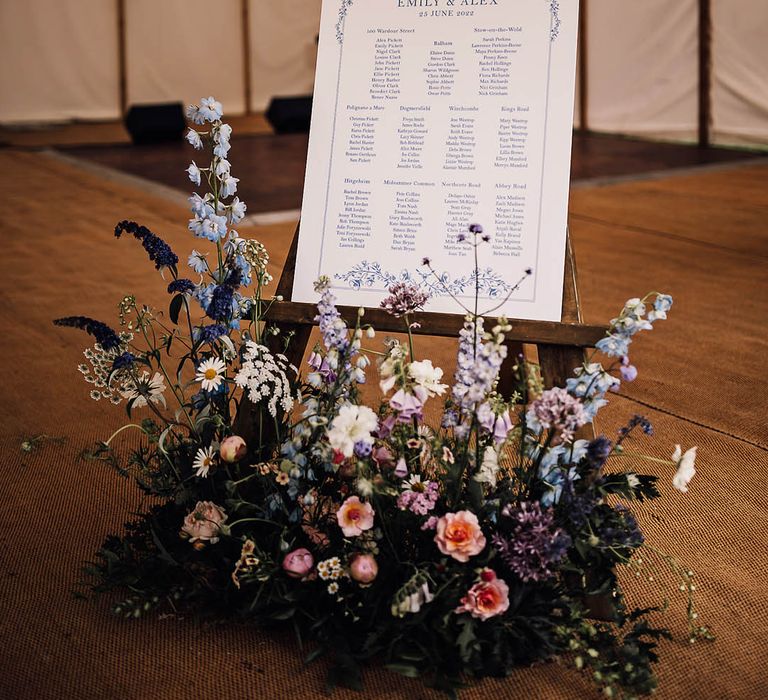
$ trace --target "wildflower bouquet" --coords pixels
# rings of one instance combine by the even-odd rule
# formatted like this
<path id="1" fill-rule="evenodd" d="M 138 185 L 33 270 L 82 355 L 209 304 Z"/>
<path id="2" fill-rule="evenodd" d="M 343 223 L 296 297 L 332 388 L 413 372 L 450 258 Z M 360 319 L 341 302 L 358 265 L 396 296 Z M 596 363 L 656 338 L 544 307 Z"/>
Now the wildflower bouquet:
<path id="1" fill-rule="evenodd" d="M 657 641 L 668 632 L 649 623 L 646 610 L 627 610 L 617 578 L 618 565 L 647 572 L 636 553 L 649 548 L 627 504 L 659 497 L 655 477 L 608 465 L 625 463 L 632 430 L 652 431 L 646 419 L 635 416 L 614 440 L 586 433 L 609 393 L 637 375 L 627 355 L 635 334 L 666 318 L 672 299 L 660 293 L 629 300 L 596 350 L 613 362 L 606 368 L 594 357 L 577 369 L 565 387 L 543 388 L 535 367 L 521 358 L 511 363 L 517 389 L 508 397 L 497 390 L 510 324 L 505 318 L 488 325 L 477 309 L 469 312 L 459 338 L 457 368 L 451 387 L 440 368 L 419 354 L 410 334 L 415 314 L 428 300 L 420 289 L 403 283 L 394 286 L 381 306 L 402 320 L 408 343 L 389 339 L 374 348 L 375 332 L 360 313 L 355 327 L 348 327 L 338 312 L 329 279 L 319 279 L 317 321 L 322 337 L 302 375 L 282 354 L 291 341 L 264 320 L 275 299 L 269 295 L 268 253 L 260 243 L 239 237 L 234 228 L 246 215 L 228 159 L 231 128 L 221 121 L 221 106 L 212 97 L 189 109 L 191 145 L 212 150 L 209 166 L 190 165 L 190 180 L 207 191 L 192 195 L 191 233 L 211 244 L 209 253 L 193 250 L 187 261 L 194 276 L 180 277 L 178 256 L 148 228 L 124 220 L 114 234 L 138 239 L 166 280 L 170 301 L 167 314 L 144 305 L 129 295 L 119 302 L 120 332 L 88 317 L 68 317 L 55 323 L 84 329 L 96 340 L 80 370 L 94 387 L 91 397 L 124 404 L 131 421 L 90 453 L 134 479 L 153 504 L 103 545 L 92 567 L 96 591 L 123 591 L 114 612 L 133 619 L 154 610 L 219 619 L 241 618 L 261 625 L 288 624 L 314 644 L 308 659 L 332 655 L 328 685 L 359 686 L 361 662 L 377 657 L 391 670 L 424 680 L 452 696 L 468 677 L 503 676 L 519 665 L 564 655 L 589 672 L 608 697 L 649 693 L 657 684 L 651 668 Z M 669 463 L 677 487 L 684 491 L 694 472 L 695 447 L 682 454 L 679 447 Z M 695 621 L 692 573 L 665 558 L 683 576 L 692 640 L 710 633 Z M 360 391 L 375 363 L 382 400 L 374 409 L 362 402 Z M 487 236 L 475 225 L 464 241 L 478 250 Z M 429 404 L 443 411 L 439 426 L 427 425 L 424 412 Z M 130 430 L 138 437 L 128 456 L 116 448 Z M 601 601 L 603 622 L 591 619 Z"/>

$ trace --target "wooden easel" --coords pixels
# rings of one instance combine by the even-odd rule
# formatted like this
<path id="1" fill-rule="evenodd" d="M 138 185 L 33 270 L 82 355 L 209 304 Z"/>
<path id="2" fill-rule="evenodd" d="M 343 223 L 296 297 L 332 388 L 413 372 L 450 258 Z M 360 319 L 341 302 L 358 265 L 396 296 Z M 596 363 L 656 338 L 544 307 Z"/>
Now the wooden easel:
<path id="1" fill-rule="evenodd" d="M 536 345 L 544 381 L 547 386 L 561 385 L 584 360 L 585 349 L 592 346 L 606 334 L 606 327 L 582 324 L 575 262 L 568 232 L 566 243 L 562 316 L 560 322 L 511 320 L 512 330 L 507 335 L 508 344 L 518 347 L 522 344 Z M 297 228 L 275 293 L 285 300 L 274 304 L 266 315 L 267 320 L 279 328 L 283 335 L 292 332 L 293 336 L 286 354 L 291 363 L 300 368 L 307 347 L 317 311 L 314 304 L 291 302 L 298 245 L 298 226 Z M 447 337 L 457 337 L 464 321 L 464 315 L 421 312 L 412 316 L 421 326 L 413 332 L 420 335 Z M 367 309 L 365 313 L 365 322 L 371 324 L 377 331 L 403 332 L 403 322 L 380 309 Z M 348 324 L 355 326 L 359 307 L 339 306 L 339 311 Z M 503 392 L 510 375 L 503 370 L 499 388 Z"/>

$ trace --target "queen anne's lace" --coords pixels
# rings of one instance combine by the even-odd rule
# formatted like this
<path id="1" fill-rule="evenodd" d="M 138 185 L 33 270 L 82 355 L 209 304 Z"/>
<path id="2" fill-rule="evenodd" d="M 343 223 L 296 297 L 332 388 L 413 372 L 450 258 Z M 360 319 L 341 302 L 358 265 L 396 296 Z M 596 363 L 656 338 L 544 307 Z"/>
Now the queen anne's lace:
<path id="1" fill-rule="evenodd" d="M 284 355 L 273 355 L 268 348 L 252 341 L 247 341 L 240 372 L 235 376 L 235 383 L 247 392 L 249 400 L 254 404 L 266 402 L 269 412 L 273 417 L 277 415 L 278 405 L 286 412 L 292 411 L 294 403 L 294 397 L 291 393 L 291 388 L 288 376 L 289 371 L 296 373 L 296 368 L 292 366 Z"/>

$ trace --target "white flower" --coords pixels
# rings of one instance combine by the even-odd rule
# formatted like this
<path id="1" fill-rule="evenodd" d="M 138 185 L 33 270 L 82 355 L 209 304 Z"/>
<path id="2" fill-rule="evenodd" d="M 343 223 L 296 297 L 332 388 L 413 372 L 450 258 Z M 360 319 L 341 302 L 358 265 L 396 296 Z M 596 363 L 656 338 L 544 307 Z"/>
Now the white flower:
<path id="1" fill-rule="evenodd" d="M 630 488 L 636 488 L 640 485 L 640 481 L 637 474 L 631 472 L 626 474 L 627 483 Z"/>
<path id="2" fill-rule="evenodd" d="M 479 471 L 473 476 L 474 480 L 480 483 L 488 484 L 491 488 L 495 488 L 497 481 L 497 475 L 499 467 L 498 462 L 498 455 L 493 447 L 489 446 L 485 448 L 482 462 Z"/>
<path id="3" fill-rule="evenodd" d="M 122 393 L 124 398 L 129 401 L 133 401 L 132 408 L 138 408 L 146 406 L 149 401 L 156 403 L 161 403 L 164 407 L 166 404 L 163 394 L 166 388 L 162 374 L 157 371 L 150 380 L 149 373 L 145 371 L 139 378 L 137 382 L 130 381 L 126 383 L 124 391 Z"/>
<path id="4" fill-rule="evenodd" d="M 409 613 L 413 614 L 418 613 L 422 606 L 431 602 L 435 598 L 430 590 L 427 582 L 424 583 L 411 593 L 393 602 L 391 608 L 391 615 L 402 618 Z"/>
<path id="5" fill-rule="evenodd" d="M 212 95 L 210 97 L 201 99 L 199 111 L 206 120 L 213 122 L 221 118 L 223 113 L 222 104 L 216 100 Z"/>
<path id="6" fill-rule="evenodd" d="M 688 484 L 696 473 L 695 462 L 697 447 L 693 447 L 689 449 L 683 454 L 680 445 L 676 445 L 676 448 L 672 456 L 672 460 L 677 466 L 677 471 L 672 481 L 674 488 L 684 493 L 688 493 Z"/>
<path id="7" fill-rule="evenodd" d="M 219 358 L 210 358 L 200 363 L 197 370 L 195 381 L 202 382 L 202 390 L 212 392 L 217 390 L 223 381 L 226 368 L 226 364 Z"/>
<path id="8" fill-rule="evenodd" d="M 348 404 L 341 407 L 338 414 L 333 420 L 328 431 L 328 438 L 332 447 L 348 458 L 352 456 L 354 451 L 354 445 L 358 442 L 373 444 L 371 432 L 377 429 L 378 423 L 377 417 L 373 410 L 366 406 L 359 406 Z"/>
<path id="9" fill-rule="evenodd" d="M 203 148 L 203 143 L 199 133 L 193 129 L 189 129 L 185 139 L 196 149 L 199 150 Z"/>
<path id="10" fill-rule="evenodd" d="M 197 105 L 189 105 L 186 109 L 186 115 L 189 120 L 198 125 L 201 125 L 205 123 L 205 117 L 201 113 Z"/>
<path id="11" fill-rule="evenodd" d="M 190 181 L 197 186 L 200 186 L 201 182 L 201 172 L 199 168 L 194 161 L 190 165 L 187 170 Z"/>
<path id="12" fill-rule="evenodd" d="M 442 395 L 447 388 L 447 385 L 440 383 L 443 375 L 443 370 L 437 367 L 433 367 L 431 360 L 411 362 L 408 366 L 408 373 L 418 387 L 419 386 L 426 390 L 428 397 L 438 395 Z"/>
<path id="13" fill-rule="evenodd" d="M 213 465 L 215 452 L 213 447 L 209 446 L 208 448 L 202 448 L 197 451 L 193 467 L 196 471 L 196 476 L 201 477 L 208 477 L 210 469 Z"/>
<path id="14" fill-rule="evenodd" d="M 238 180 L 240 179 L 233 177 L 228 173 L 220 179 L 222 186 L 220 194 L 221 198 L 226 198 L 236 193 Z"/>
<path id="15" fill-rule="evenodd" d="M 235 377 L 235 383 L 241 388 L 247 391 L 248 398 L 254 404 L 265 401 L 271 416 L 276 417 L 278 404 L 286 412 L 291 412 L 294 402 L 290 382 L 287 375 L 290 370 L 296 374 L 296 370 L 283 355 L 273 355 L 267 348 L 252 341 L 247 341 L 241 369 Z"/>

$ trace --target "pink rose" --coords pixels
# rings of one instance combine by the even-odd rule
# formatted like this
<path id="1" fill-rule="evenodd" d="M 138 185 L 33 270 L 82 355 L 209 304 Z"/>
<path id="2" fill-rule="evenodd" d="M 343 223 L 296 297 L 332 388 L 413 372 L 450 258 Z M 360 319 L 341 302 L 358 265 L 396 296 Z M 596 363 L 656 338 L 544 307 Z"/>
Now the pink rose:
<path id="1" fill-rule="evenodd" d="M 287 554 L 284 558 L 281 566 L 288 576 L 295 578 L 304 578 L 311 572 L 314 566 L 314 560 L 310 551 L 305 548 L 299 548 Z"/>
<path id="2" fill-rule="evenodd" d="M 374 581 L 378 573 L 378 565 L 373 555 L 367 554 L 358 554 L 351 560 L 350 567 L 350 574 L 351 578 L 362 585 L 368 585 Z"/>
<path id="3" fill-rule="evenodd" d="M 472 586 L 465 596 L 461 600 L 461 605 L 454 612 L 459 613 L 469 613 L 474 617 L 482 620 L 486 620 L 507 611 L 509 607 L 509 588 L 505 581 L 497 578 L 495 572 L 490 569 L 484 569 L 481 574 L 481 581 Z"/>
<path id="4" fill-rule="evenodd" d="M 224 462 L 231 463 L 239 462 L 247 455 L 247 446 L 243 438 L 236 436 L 231 436 L 224 439 L 220 446 L 219 453 L 221 458 Z"/>
<path id="5" fill-rule="evenodd" d="M 211 502 L 201 501 L 196 504 L 195 509 L 186 516 L 180 534 L 184 537 L 188 537 L 191 543 L 208 541 L 212 544 L 217 543 L 221 532 L 220 526 L 228 519 L 224 509 Z"/>
<path id="6" fill-rule="evenodd" d="M 437 521 L 436 534 L 434 540 L 442 553 L 448 555 L 461 562 L 466 563 L 470 557 L 479 554 L 484 548 L 486 544 L 486 539 L 481 529 L 476 515 L 469 511 L 461 511 L 457 513 L 448 513 Z"/>
<path id="7" fill-rule="evenodd" d="M 372 528 L 375 513 L 372 507 L 367 503 L 361 502 L 358 496 L 353 496 L 346 499 L 337 512 L 337 521 L 343 532 L 346 537 L 352 537 L 361 535 L 363 531 L 368 530 Z"/>

